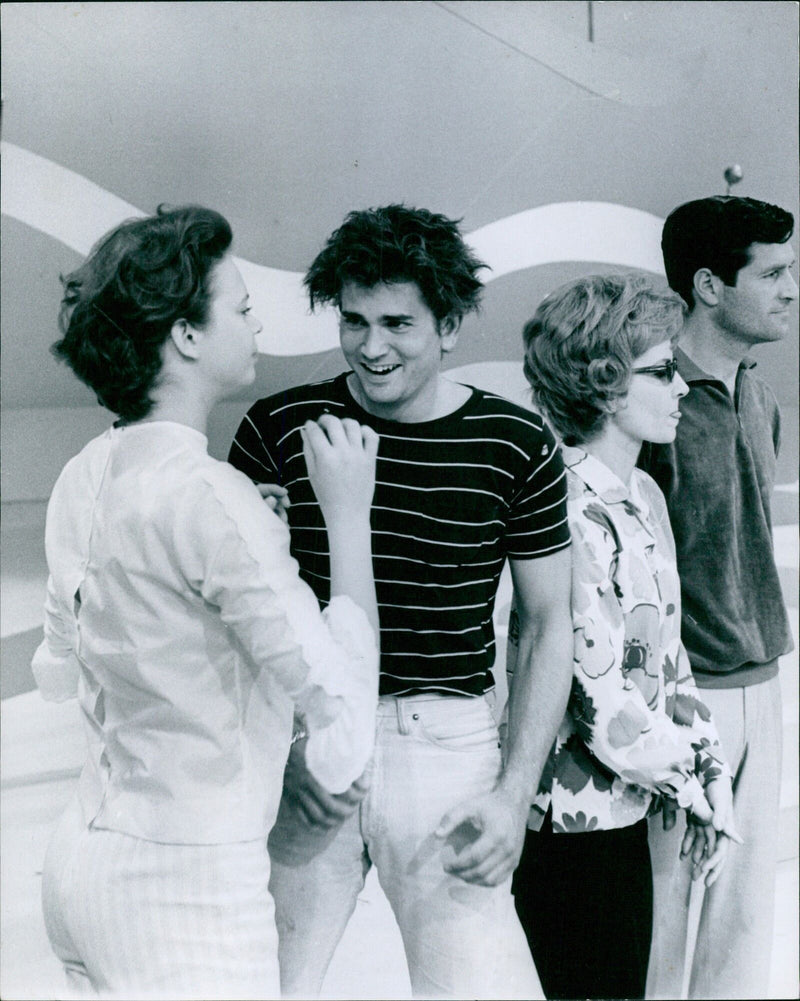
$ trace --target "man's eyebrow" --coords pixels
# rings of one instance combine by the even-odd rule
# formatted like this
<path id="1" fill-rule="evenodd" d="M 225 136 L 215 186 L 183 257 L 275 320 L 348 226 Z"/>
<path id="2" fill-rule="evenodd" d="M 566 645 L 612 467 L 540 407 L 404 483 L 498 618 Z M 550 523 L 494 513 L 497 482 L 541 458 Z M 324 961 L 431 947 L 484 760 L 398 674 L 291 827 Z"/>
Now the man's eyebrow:
<path id="1" fill-rule="evenodd" d="M 380 323 L 385 324 L 388 322 L 413 322 L 414 316 L 410 314 L 382 314 L 380 318 Z M 347 310 L 340 307 L 340 314 L 346 318 L 353 318 L 364 319 L 363 315 L 356 311 L 352 310 Z"/>

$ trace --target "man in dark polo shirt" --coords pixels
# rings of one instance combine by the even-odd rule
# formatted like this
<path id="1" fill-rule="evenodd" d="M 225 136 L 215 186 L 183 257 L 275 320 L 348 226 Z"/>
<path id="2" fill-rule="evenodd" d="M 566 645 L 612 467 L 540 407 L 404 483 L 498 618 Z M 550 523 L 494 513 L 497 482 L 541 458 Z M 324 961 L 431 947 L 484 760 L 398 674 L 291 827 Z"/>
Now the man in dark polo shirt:
<path id="1" fill-rule="evenodd" d="M 509 891 L 524 839 L 528 809 L 566 704 L 571 681 L 570 559 L 564 471 L 556 441 L 539 416 L 492 394 L 443 378 L 442 359 L 455 345 L 462 316 L 478 306 L 480 264 L 464 242 L 454 221 L 424 210 L 394 205 L 350 214 L 314 260 L 305 279 L 312 305 L 328 302 L 338 308 L 341 345 L 350 370 L 327 382 L 296 387 L 256 403 L 240 425 L 229 460 L 255 480 L 276 482 L 288 490 L 292 550 L 302 574 L 324 605 L 329 599 L 329 557 L 324 523 L 308 479 L 300 435 L 304 422 L 327 411 L 371 426 L 380 436 L 376 488 L 372 512 L 373 557 L 381 628 L 381 677 L 375 754 L 366 778 L 340 797 L 327 795 L 305 770 L 302 738 L 294 744 L 285 773 L 283 802 L 270 842 L 283 993 L 307 998 L 316 995 L 372 863 L 400 926 L 415 995 L 472 998 L 541 997 L 540 987 Z M 495 643 L 491 616 L 504 560 L 509 559 L 521 616 L 520 654 L 524 670 L 516 675 L 510 696 L 507 753 L 501 765 L 492 671 Z"/>
<path id="2" fill-rule="evenodd" d="M 774 903 L 782 733 L 778 658 L 791 649 L 790 632 L 773 552 L 770 507 L 780 435 L 780 414 L 772 390 L 756 376 L 749 352 L 754 345 L 779 341 L 787 335 L 797 287 L 793 278 L 792 215 L 778 207 L 748 198 L 712 197 L 686 203 L 669 214 L 663 230 L 662 245 L 668 284 L 686 300 L 689 310 L 677 355 L 679 372 L 691 389 L 681 404 L 681 420 L 674 444 L 645 446 L 639 463 L 656 479 L 665 494 L 675 538 L 682 589 L 682 637 L 705 702 L 713 714 L 734 777 L 735 821 L 744 843 L 720 846 L 730 854 L 720 875 L 711 875 L 704 896 L 689 984 L 690 998 L 755 998 L 768 996 Z M 647 997 L 679 998 L 691 942 L 686 950 L 692 859 L 680 860 L 684 821 L 667 830 L 674 817 L 652 820 L 650 832 L 655 892 L 654 929 Z"/>

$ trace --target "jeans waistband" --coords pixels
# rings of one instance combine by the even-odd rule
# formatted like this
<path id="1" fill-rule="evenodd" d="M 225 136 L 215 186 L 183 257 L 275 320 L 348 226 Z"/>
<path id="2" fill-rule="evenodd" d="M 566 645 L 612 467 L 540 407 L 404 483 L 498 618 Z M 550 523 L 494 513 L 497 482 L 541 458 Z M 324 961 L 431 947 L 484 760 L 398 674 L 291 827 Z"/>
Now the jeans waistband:
<path id="1" fill-rule="evenodd" d="M 405 696 L 385 695 L 379 697 L 377 711 L 379 716 L 395 715 L 403 707 L 433 702 L 444 705 L 449 704 L 456 706 L 483 699 L 494 709 L 496 702 L 496 689 L 490 688 L 480 696 L 458 695 L 447 695 L 436 692 L 428 692 Z"/>

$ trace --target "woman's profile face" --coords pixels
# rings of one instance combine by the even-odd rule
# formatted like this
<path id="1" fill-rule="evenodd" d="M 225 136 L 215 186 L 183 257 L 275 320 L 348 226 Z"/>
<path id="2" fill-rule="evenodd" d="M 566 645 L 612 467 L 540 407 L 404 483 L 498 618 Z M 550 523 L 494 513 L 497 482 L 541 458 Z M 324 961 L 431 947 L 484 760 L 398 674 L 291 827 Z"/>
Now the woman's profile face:
<path id="1" fill-rule="evenodd" d="M 202 360 L 204 372 L 221 396 L 252 384 L 255 379 L 255 364 L 258 353 L 255 338 L 262 328 L 261 323 L 251 314 L 247 289 L 231 255 L 226 253 L 213 268 L 209 277 L 212 294 L 207 322 L 201 330 L 203 347 Z"/>
<path id="2" fill-rule="evenodd" d="M 679 374 L 668 370 L 666 364 L 674 359 L 672 344 L 668 340 L 654 346 L 635 360 L 628 393 L 619 403 L 618 409 L 609 419 L 616 429 L 638 444 L 644 441 L 659 443 L 668 443 L 674 440 L 680 418 L 679 401 L 688 391 L 688 387 Z M 653 368 L 658 371 L 645 373 L 635 371 L 644 368 Z"/>

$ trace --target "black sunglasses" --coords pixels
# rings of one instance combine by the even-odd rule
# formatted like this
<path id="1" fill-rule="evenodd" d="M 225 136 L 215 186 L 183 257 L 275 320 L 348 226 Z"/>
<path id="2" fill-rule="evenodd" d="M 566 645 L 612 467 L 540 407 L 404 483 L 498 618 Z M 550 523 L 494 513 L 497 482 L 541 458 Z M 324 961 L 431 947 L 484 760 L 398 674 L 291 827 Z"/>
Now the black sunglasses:
<path id="1" fill-rule="evenodd" d="M 666 383 L 671 383 L 677 371 L 678 364 L 676 359 L 673 358 L 654 366 L 635 368 L 631 372 L 639 374 L 648 374 L 653 376 Z"/>

